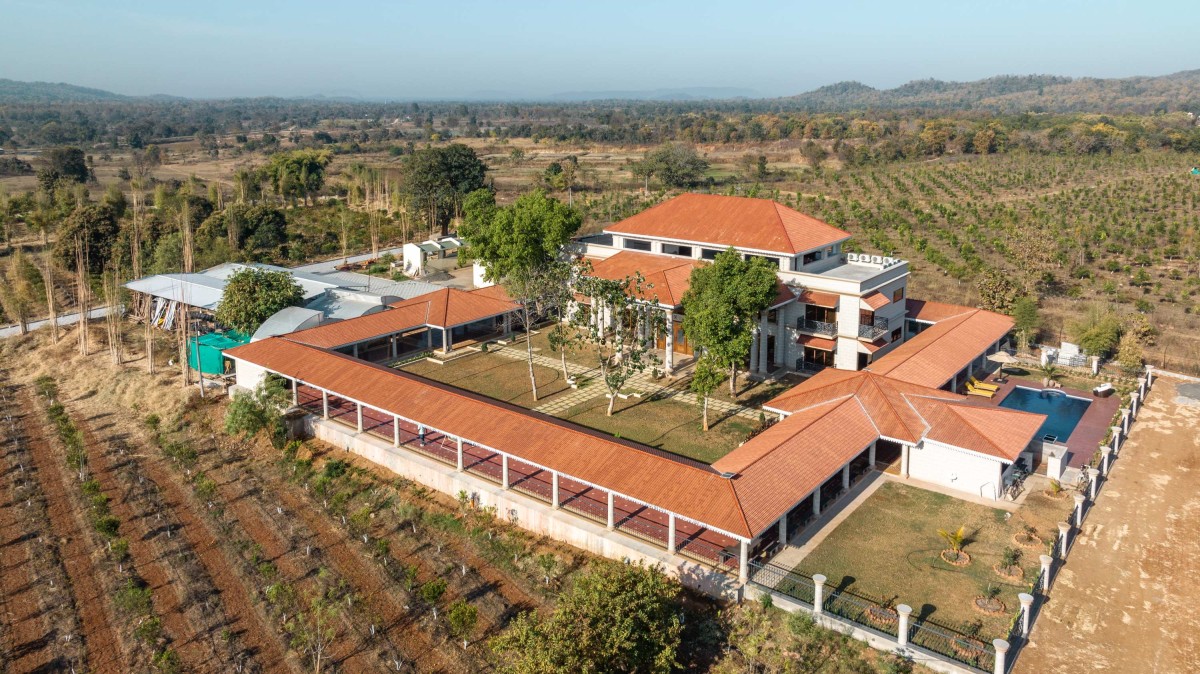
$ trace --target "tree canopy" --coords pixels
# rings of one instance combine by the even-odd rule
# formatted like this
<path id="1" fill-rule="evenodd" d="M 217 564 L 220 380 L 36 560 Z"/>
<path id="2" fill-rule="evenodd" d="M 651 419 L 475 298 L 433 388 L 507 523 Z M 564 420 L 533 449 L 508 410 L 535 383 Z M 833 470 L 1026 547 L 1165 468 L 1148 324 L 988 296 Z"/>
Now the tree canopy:
<path id="1" fill-rule="evenodd" d="M 677 667 L 676 656 L 680 643 L 680 587 L 677 581 L 664 575 L 658 568 L 600 560 L 578 578 L 573 587 L 561 595 L 556 609 L 544 619 L 531 610 L 517 617 L 506 632 L 492 642 L 493 649 L 500 657 L 502 671 L 514 674 L 548 674 L 562 672 L 589 674 L 601 672 L 671 672 Z"/>
<path id="2" fill-rule="evenodd" d="M 730 248 L 716 256 L 712 264 L 694 269 L 691 274 L 689 288 L 682 299 L 684 311 L 683 329 L 692 345 L 702 350 L 715 364 L 729 371 L 731 393 L 736 394 L 736 378 L 738 370 L 749 356 L 753 340 L 754 321 L 757 314 L 769 307 L 775 295 L 776 278 L 774 265 L 761 258 L 744 259 L 734 249 Z"/>
<path id="3" fill-rule="evenodd" d="M 60 266 L 72 270 L 76 270 L 76 259 L 75 240 L 77 236 L 81 238 L 87 259 L 87 267 L 92 270 L 102 270 L 107 266 L 112 254 L 113 243 L 117 238 L 119 227 L 117 216 L 112 207 L 104 204 L 89 203 L 77 207 L 59 227 L 53 250 L 54 259 Z"/>
<path id="4" fill-rule="evenodd" d="M 647 153 L 641 162 L 636 163 L 633 168 L 635 174 L 646 178 L 655 177 L 668 187 L 685 187 L 698 183 L 709 166 L 708 162 L 698 155 L 692 146 L 675 143 L 667 143 Z"/>
<path id="5" fill-rule="evenodd" d="M 557 257 L 582 224 L 582 215 L 573 208 L 547 195 L 541 189 L 521 195 L 511 206 L 497 207 L 493 197 L 486 191 L 473 193 L 468 197 L 464 221 L 459 233 L 467 244 L 461 254 L 467 259 L 479 261 L 485 267 L 485 278 L 491 281 L 499 282 L 515 273 L 544 266 Z"/>
<path id="6" fill-rule="evenodd" d="M 267 165 L 261 169 L 270 182 L 274 193 L 284 199 L 294 201 L 299 198 L 306 201 L 309 196 L 320 190 L 324 183 L 324 171 L 333 158 L 328 150 L 304 149 L 272 154 Z"/>
<path id="7" fill-rule="evenodd" d="M 458 143 L 453 143 L 445 146 L 434 146 L 417 150 L 406 158 L 403 167 L 404 180 L 401 185 L 402 191 L 407 194 L 416 208 L 427 214 L 432 224 L 444 226 L 461 208 L 467 195 L 484 187 L 487 167 L 471 147 Z"/>
<path id="8" fill-rule="evenodd" d="M 39 184 L 45 191 L 50 192 L 61 181 L 72 183 L 86 183 L 91 177 L 91 171 L 87 165 L 84 151 L 77 147 L 55 147 L 47 151 L 44 157 L 47 165 L 36 172 Z"/>
<path id="9" fill-rule="evenodd" d="M 289 272 L 247 268 L 234 273 L 229 277 L 216 312 L 216 320 L 220 323 L 247 335 L 252 334 L 268 318 L 283 308 L 301 304 L 304 292 Z"/>

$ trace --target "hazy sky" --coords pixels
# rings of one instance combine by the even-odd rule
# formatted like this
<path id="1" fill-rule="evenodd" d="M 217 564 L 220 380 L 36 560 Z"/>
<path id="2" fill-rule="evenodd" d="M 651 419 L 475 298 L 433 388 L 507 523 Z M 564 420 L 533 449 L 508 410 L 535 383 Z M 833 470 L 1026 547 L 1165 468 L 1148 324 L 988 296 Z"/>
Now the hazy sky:
<path id="1" fill-rule="evenodd" d="M 709 86 L 747 88 L 763 96 L 785 95 L 848 79 L 886 88 L 919 78 L 966 80 L 1001 74 L 1041 73 L 1110 77 L 1163 74 L 1200 67 L 1200 3 L 1195 1 L 1119 2 L 1061 0 L 857 2 L 842 0 L 811 2 L 594 1 L 498 2 L 317 0 L 263 1 L 0 0 L 0 78 L 61 81 L 131 94 L 161 93 L 200 97 L 331 94 L 381 98 L 452 98 L 497 95 L 536 97 L 567 91 L 628 90 Z"/>

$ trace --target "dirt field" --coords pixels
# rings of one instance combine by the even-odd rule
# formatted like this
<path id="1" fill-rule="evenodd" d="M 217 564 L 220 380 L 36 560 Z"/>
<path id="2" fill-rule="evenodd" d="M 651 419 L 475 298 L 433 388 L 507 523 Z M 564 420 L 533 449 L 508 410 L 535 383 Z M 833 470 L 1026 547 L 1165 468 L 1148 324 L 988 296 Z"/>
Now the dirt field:
<path id="1" fill-rule="evenodd" d="M 1054 671 L 1092 671 L 1167 674 L 1200 672 L 1200 517 L 1200 406 L 1200 400 L 1178 397 L 1178 384 L 1165 378 L 1158 380 L 1115 466 L 1111 481 L 1103 487 L 1065 566 L 1061 570 L 1031 634 L 1031 642 L 1020 655 L 1014 671 L 1020 674 Z"/>

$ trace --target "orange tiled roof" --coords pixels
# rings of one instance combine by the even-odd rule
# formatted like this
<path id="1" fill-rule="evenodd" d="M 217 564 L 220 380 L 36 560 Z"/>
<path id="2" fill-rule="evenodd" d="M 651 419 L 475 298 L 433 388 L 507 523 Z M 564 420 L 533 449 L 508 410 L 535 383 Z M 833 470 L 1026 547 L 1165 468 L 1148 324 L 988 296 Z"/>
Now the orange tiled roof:
<path id="1" fill-rule="evenodd" d="M 805 289 L 798 295 L 798 301 L 802 303 L 827 308 L 838 308 L 839 296 L 836 294 Z"/>
<path id="2" fill-rule="evenodd" d="M 710 467 L 672 458 L 663 452 L 613 438 L 575 424 L 406 373 L 275 336 L 226 351 L 228 356 L 257 364 L 269 370 L 354 399 L 369 406 L 400 415 L 417 422 L 604 487 L 739 536 L 752 537 L 731 482 Z"/>
<path id="3" fill-rule="evenodd" d="M 1005 336 L 1013 327 L 1012 319 L 1003 315 L 979 309 L 959 307 L 964 312 L 941 320 L 899 346 L 867 368 L 873 372 L 886 375 L 890 378 L 933 388 L 939 388 L 947 383 L 973 360 L 985 352 L 987 348 Z M 954 305 L 939 305 L 946 308 Z"/>
<path id="4" fill-rule="evenodd" d="M 400 309 L 413 306 L 427 306 L 429 318 L 426 323 L 434 327 L 449 328 L 504 314 L 517 309 L 517 304 L 510 300 L 497 299 L 486 294 L 459 290 L 452 287 L 436 291 L 391 304 L 393 308 Z"/>
<path id="5" fill-rule="evenodd" d="M 424 306 L 411 306 L 400 310 L 390 309 L 347 320 L 326 323 L 316 327 L 289 333 L 288 338 L 294 341 L 322 348 L 331 348 L 366 341 L 385 335 L 402 332 L 424 326 L 428 323 L 428 308 Z"/>
<path id="6" fill-rule="evenodd" d="M 873 291 L 862 297 L 862 301 L 866 303 L 871 309 L 876 311 L 886 306 L 891 303 L 890 299 L 878 291 Z"/>
<path id="7" fill-rule="evenodd" d="M 732 246 L 776 253 L 792 254 L 830 245 L 848 239 L 850 234 L 817 219 L 770 200 L 740 197 L 690 193 L 678 196 L 631 217 L 609 226 L 605 231 L 611 233 L 638 235 L 724 247 Z"/>
<path id="8" fill-rule="evenodd" d="M 836 339 L 831 339 L 823 338 L 812 335 L 802 335 L 797 336 L 796 343 L 805 346 L 821 350 L 829 351 L 833 351 L 837 344 Z"/>
<path id="9" fill-rule="evenodd" d="M 644 277 L 643 288 L 640 299 L 647 300 L 656 299 L 659 304 L 674 307 L 681 305 L 682 297 L 690 286 L 690 275 L 692 270 L 708 263 L 693 259 L 668 256 L 625 250 L 605 259 L 593 262 L 591 273 L 594 277 L 612 280 L 620 280 L 640 273 Z"/>
<path id="10" fill-rule="evenodd" d="M 907 317 L 926 322 L 937 322 L 976 310 L 970 307 L 925 300 L 906 299 L 906 305 Z"/>
<path id="11" fill-rule="evenodd" d="M 516 302 L 509 295 L 503 286 L 498 283 L 493 285 L 474 289 L 467 292 L 483 297 L 487 297 L 503 301 L 512 302 Z"/>

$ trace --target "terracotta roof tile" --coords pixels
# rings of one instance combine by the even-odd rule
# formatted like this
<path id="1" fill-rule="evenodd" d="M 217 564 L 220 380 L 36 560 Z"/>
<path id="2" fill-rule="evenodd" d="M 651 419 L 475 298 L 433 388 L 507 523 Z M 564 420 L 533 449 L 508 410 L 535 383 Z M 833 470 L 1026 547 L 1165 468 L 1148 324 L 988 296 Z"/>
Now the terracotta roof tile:
<path id="1" fill-rule="evenodd" d="M 862 297 L 862 301 L 868 305 L 873 310 L 878 311 L 892 302 L 889 298 L 878 291 L 873 291 Z"/>
<path id="2" fill-rule="evenodd" d="M 798 297 L 798 301 L 802 303 L 827 308 L 838 308 L 839 296 L 836 294 L 805 289 L 801 291 Z"/>
<path id="3" fill-rule="evenodd" d="M 226 351 L 227 356 L 251 362 L 277 373 L 337 393 L 379 409 L 538 464 L 740 536 L 751 536 L 731 481 L 708 466 L 670 457 L 666 453 L 599 433 L 562 420 L 399 371 L 276 336 Z"/>
<path id="4" fill-rule="evenodd" d="M 428 311 L 426 306 L 411 306 L 402 310 L 388 309 L 349 320 L 330 322 L 311 328 L 290 333 L 286 336 L 291 340 L 323 348 L 330 348 L 367 341 L 383 335 L 398 333 L 424 326 L 428 321 Z"/>
<path id="5" fill-rule="evenodd" d="M 444 289 L 391 304 L 392 308 L 401 309 L 413 306 L 427 306 L 429 310 L 428 324 L 434 327 L 447 328 L 463 325 L 495 316 L 500 316 L 518 308 L 517 304 L 510 300 L 497 299 L 481 293 L 465 291 L 453 288 Z"/>
<path id="6" fill-rule="evenodd" d="M 596 277 L 612 280 L 620 280 L 640 273 L 644 279 L 641 299 L 647 300 L 656 299 L 659 304 L 674 307 L 681 305 L 682 297 L 690 286 L 690 275 L 692 270 L 708 263 L 693 259 L 659 255 L 633 251 L 622 251 L 610 257 L 593 263 L 591 274 Z"/>
<path id="7" fill-rule="evenodd" d="M 938 322 L 945 319 L 965 314 L 976 310 L 975 308 L 924 300 L 906 299 L 906 310 L 909 318 L 926 322 Z"/>
<path id="8" fill-rule="evenodd" d="M 690 193 L 678 196 L 606 228 L 605 232 L 654 237 L 709 245 L 715 247 L 737 247 L 784 254 L 792 254 L 830 245 L 848 239 L 850 234 L 808 215 L 799 212 L 770 200 L 752 198 Z"/>
<path id="9" fill-rule="evenodd" d="M 932 388 L 939 388 L 948 382 L 974 359 L 979 357 L 994 343 L 1001 339 L 1012 329 L 1013 321 L 1007 316 L 978 309 L 966 309 L 965 313 L 942 320 L 927 328 L 869 366 L 869 371 L 886 375 L 890 378 Z"/>
<path id="10" fill-rule="evenodd" d="M 798 336 L 796 343 L 802 345 L 821 350 L 832 351 L 835 349 L 837 343 L 835 339 L 831 339 L 823 338 L 811 335 L 802 335 Z"/>

